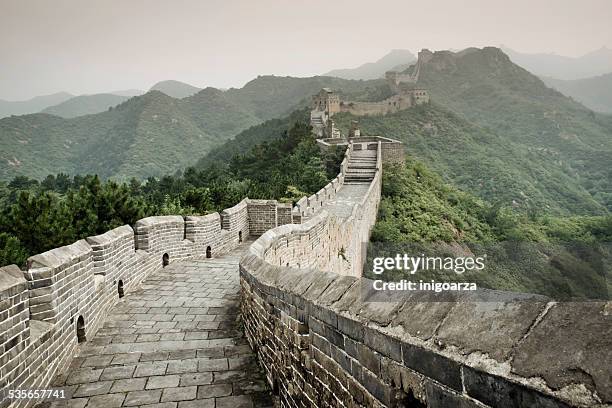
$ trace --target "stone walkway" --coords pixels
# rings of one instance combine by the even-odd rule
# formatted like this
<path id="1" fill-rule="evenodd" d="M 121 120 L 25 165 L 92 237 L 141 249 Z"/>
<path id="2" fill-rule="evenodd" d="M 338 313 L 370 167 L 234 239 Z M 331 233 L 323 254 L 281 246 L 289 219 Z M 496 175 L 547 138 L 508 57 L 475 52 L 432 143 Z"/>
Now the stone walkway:
<path id="1" fill-rule="evenodd" d="M 239 323 L 239 281 L 238 262 L 248 243 L 229 255 L 212 259 L 189 261 L 172 264 L 148 278 L 137 291 L 129 293 L 117 304 L 96 336 L 80 346 L 79 355 L 75 357 L 68 372 L 55 380 L 54 386 L 64 388 L 70 399 L 40 406 L 87 408 L 99 407 L 200 408 L 273 407 L 262 372 L 258 366 L 254 355 L 243 336 Z"/>

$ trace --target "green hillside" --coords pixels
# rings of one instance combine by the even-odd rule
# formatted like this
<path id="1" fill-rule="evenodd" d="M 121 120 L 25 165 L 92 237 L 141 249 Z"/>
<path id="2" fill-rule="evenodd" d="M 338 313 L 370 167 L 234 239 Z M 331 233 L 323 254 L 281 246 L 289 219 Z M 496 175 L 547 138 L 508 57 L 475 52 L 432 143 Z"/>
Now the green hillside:
<path id="1" fill-rule="evenodd" d="M 144 95 L 132 98 L 109 110 L 96 114 L 66 119 L 46 114 L 36 114 L 5 118 L 0 121 L 0 180 L 9 180 L 20 175 L 39 179 L 61 172 L 71 175 L 83 173 L 96 173 L 103 177 L 130 178 L 143 178 L 171 173 L 194 164 L 211 150 L 242 131 L 269 119 L 282 117 L 299 107 L 309 105 L 311 96 L 326 86 L 341 89 L 346 97 L 355 99 L 375 97 L 386 90 L 384 81 L 351 81 L 328 77 L 299 78 L 264 76 L 251 81 L 242 88 L 225 91 L 209 88 L 182 99 L 174 99 L 159 91 L 151 91 Z"/>
<path id="2" fill-rule="evenodd" d="M 308 123 L 310 114 L 308 109 L 295 110 L 291 115 L 281 118 L 268 120 L 258 125 L 253 126 L 241 132 L 233 138 L 214 148 L 205 156 L 198 160 L 195 166 L 197 168 L 204 168 L 215 163 L 227 163 L 234 157 L 245 153 L 252 149 L 253 146 L 271 142 L 276 139 L 290 128 L 294 124 L 300 122 Z"/>
<path id="3" fill-rule="evenodd" d="M 344 98 L 358 100 L 369 100 L 376 97 L 382 92 L 389 92 L 385 80 L 348 80 L 324 76 L 319 76 L 304 78 L 269 76 L 261 76 L 249 82 L 242 88 L 238 89 L 232 88 L 225 92 L 227 98 L 231 101 L 252 111 L 258 117 L 263 120 L 289 115 L 297 107 L 310 106 L 311 96 L 318 92 L 324 87 L 328 87 L 338 91 Z"/>
<path id="4" fill-rule="evenodd" d="M 491 47 L 482 49 L 469 49 L 458 53 L 436 52 L 431 60 L 422 66 L 418 83 L 429 90 L 433 101 L 459 114 L 475 124 L 497 134 L 500 138 L 523 146 L 533 158 L 538 158 L 549 172 L 554 175 L 554 167 L 561 169 L 572 181 L 570 189 L 575 191 L 586 190 L 601 204 L 612 210 L 612 175 L 609 164 L 612 160 L 612 116 L 597 114 L 558 92 L 549 88 L 538 78 L 511 62 L 501 50 Z M 570 195 L 567 200 L 575 200 Z"/>
<path id="5" fill-rule="evenodd" d="M 69 174 L 95 173 L 103 177 L 142 178 L 170 173 L 195 161 L 204 154 L 214 145 L 221 142 L 196 124 L 188 113 L 183 112 L 180 102 L 159 92 L 155 91 L 131 99 L 106 112 L 69 119 L 64 119 L 46 114 L 38 114 L 7 118 L 0 121 L 0 160 L 8 165 L 0 166 L 0 177 L 5 180 L 20 175 L 41 179 L 47 175 L 61 172 Z M 228 120 L 242 121 L 244 115 L 240 112 L 227 111 Z M 249 125 L 256 123 L 253 118 Z M 231 137 L 230 132 L 224 137 Z"/>
<path id="6" fill-rule="evenodd" d="M 40 112 L 67 118 L 71 118 L 91 114 L 99 113 L 107 110 L 129 99 L 129 96 L 124 96 L 112 94 L 95 94 L 91 95 L 81 95 L 69 99 L 56 105 L 51 106 L 44 109 Z"/>
<path id="7" fill-rule="evenodd" d="M 324 75 L 348 79 L 376 79 L 384 77 L 386 71 L 398 69 L 397 67 L 405 66 L 406 69 L 410 63 L 414 63 L 416 59 L 415 55 L 408 50 L 400 49 L 394 49 L 378 60 L 374 62 L 365 63 L 355 68 L 337 69 L 330 71 Z"/>
<path id="8" fill-rule="evenodd" d="M 289 126 L 280 128 L 263 144 L 253 145 L 242 154 L 233 156 L 229 162 L 221 165 L 215 163 L 200 169 L 188 168 L 181 174 L 169 174 L 159 178 L 148 178 L 145 182 L 134 179 L 124 182 L 109 180 L 103 181 L 98 176 L 81 174 L 71 177 L 65 174 L 49 175 L 42 181 L 19 177 L 6 184 L 0 181 L 0 266 L 15 263 L 23 267 L 28 256 L 70 243 L 85 237 L 105 232 L 115 227 L 126 224 L 133 225 L 138 219 L 151 215 L 181 215 L 206 214 L 233 206 L 245 197 L 265 199 L 275 199 L 290 202 L 317 191 L 337 175 L 343 155 L 327 154 L 321 152 L 311 134 L 311 128 L 304 122 L 296 122 Z M 118 145 L 115 153 L 118 157 L 123 147 Z"/>
<path id="9" fill-rule="evenodd" d="M 557 90 L 565 95 L 569 96 L 583 104 L 594 111 L 608 113 L 612 113 L 612 73 L 589 78 L 572 80 L 564 80 L 547 77 L 541 78 L 546 85 Z"/>
<path id="10" fill-rule="evenodd" d="M 65 92 L 60 92 L 54 94 L 34 97 L 28 100 L 18 101 L 10 101 L 0 100 L 0 118 L 7 117 L 13 115 L 21 115 L 40 112 L 42 110 L 46 108 L 63 102 L 72 98 L 74 96 Z"/>
<path id="11" fill-rule="evenodd" d="M 533 216 L 495 206 L 446 184 L 424 164 L 409 158 L 404 166 L 386 166 L 383 175 L 382 197 L 377 222 L 373 229 L 368 255 L 370 264 L 366 269 L 368 277 L 393 281 L 401 279 L 472 282 L 486 288 L 541 294 L 560 300 L 574 298 L 609 299 L 612 248 L 609 243 L 612 238 L 612 216 L 574 217 Z M 419 270 L 414 275 L 398 270 L 387 271 L 380 275 L 372 275 L 372 257 L 392 256 L 399 253 L 437 257 L 485 257 L 483 271 L 470 270 L 459 273 L 437 270 Z"/>
<path id="12" fill-rule="evenodd" d="M 475 125 L 434 103 L 385 116 L 356 118 L 345 114 L 336 116 L 336 124 L 346 132 L 351 120 L 358 119 L 363 133 L 369 135 L 382 135 L 403 141 L 408 152 L 427 164 L 447 180 L 462 189 L 473 193 L 489 201 L 530 211 L 538 210 L 562 214 L 599 214 L 607 212 L 604 206 L 596 200 L 574 178 L 572 168 L 557 161 L 545 152 L 511 140 L 492 131 Z"/>
<path id="13" fill-rule="evenodd" d="M 167 80 L 165 81 L 161 81 L 153 85 L 150 89 L 150 91 L 159 91 L 171 97 L 179 99 L 194 95 L 202 89 L 192 85 L 182 82 L 174 80 Z"/>

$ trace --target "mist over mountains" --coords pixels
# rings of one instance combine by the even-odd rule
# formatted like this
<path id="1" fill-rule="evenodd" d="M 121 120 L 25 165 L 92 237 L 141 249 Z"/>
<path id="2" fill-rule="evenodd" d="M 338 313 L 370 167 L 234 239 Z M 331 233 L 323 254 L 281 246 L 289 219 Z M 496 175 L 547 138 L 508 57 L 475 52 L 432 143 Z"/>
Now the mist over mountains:
<path id="1" fill-rule="evenodd" d="M 22 115 L 43 112 L 67 118 L 101 112 L 126 100 L 133 96 L 142 95 L 144 91 L 133 89 L 98 94 L 82 95 L 76 96 L 66 92 L 61 92 L 49 95 L 39 96 L 23 101 L 8 101 L 0 100 L 0 118 L 7 117 L 13 115 Z"/>
<path id="2" fill-rule="evenodd" d="M 513 62 L 534 74 L 540 76 L 566 80 L 580 79 L 602 75 L 612 72 L 612 49 L 605 47 L 601 48 L 578 57 L 571 57 L 563 56 L 551 53 L 539 53 L 531 54 L 518 52 L 504 46 L 500 47 L 510 58 Z"/>
<path id="3" fill-rule="evenodd" d="M 328 72 L 323 75 L 355 80 L 364 79 L 362 80 L 376 79 L 384 77 L 385 71 L 394 70 L 400 71 L 406 69 L 411 64 L 415 62 L 416 58 L 414 54 L 408 50 L 400 49 L 391 50 L 391 51 L 377 61 L 365 63 L 355 68 L 337 69 Z"/>
<path id="4" fill-rule="evenodd" d="M 310 96 L 324 87 L 340 89 L 351 97 L 358 98 L 377 93 L 377 88 L 385 85 L 384 81 L 351 81 L 330 77 L 295 78 L 289 77 L 261 76 L 246 84 L 243 88 L 224 91 L 213 88 L 206 88 L 191 96 L 177 99 L 156 90 L 129 99 L 116 106 L 98 113 L 66 119 L 45 113 L 0 118 L 0 180 L 9 180 L 19 175 L 40 179 L 59 172 L 70 174 L 97 173 L 103 178 L 112 177 L 122 179 L 134 177 L 141 179 L 172 173 L 193 164 L 211 149 L 246 129 L 266 120 L 287 115 L 295 109 L 310 104 Z"/>
<path id="5" fill-rule="evenodd" d="M 498 48 L 487 47 L 483 49 L 470 48 L 460 52 L 440 51 L 423 68 L 418 84 L 429 90 L 433 101 L 430 107 L 408 110 L 387 116 L 358 118 L 367 134 L 383 134 L 406 141 L 409 151 L 426 161 L 449 181 L 492 201 L 500 200 L 506 204 L 547 208 L 558 213 L 602 213 L 612 206 L 610 179 L 606 164 L 612 161 L 612 116 L 598 115 L 577 102 L 550 88 L 536 76 L 519 66 Z M 310 104 L 310 97 L 324 87 L 338 90 L 346 100 L 381 101 L 390 91 L 384 79 L 350 80 L 327 76 L 305 78 L 261 76 L 241 87 L 222 90 L 209 87 L 202 89 L 177 81 L 163 81 L 153 86 L 154 90 L 109 106 L 121 96 L 95 95 L 67 101 L 42 113 L 0 119 L 0 179 L 9 180 L 20 174 L 40 179 L 51 173 L 64 172 L 68 174 L 92 173 L 119 179 L 157 177 L 177 171 L 194 164 L 214 150 L 216 157 L 231 157 L 223 152 L 224 143 L 231 145 L 234 153 L 252 145 L 248 138 L 256 137 L 258 142 L 266 141 L 265 126 L 238 137 L 239 147 L 231 139 L 269 119 L 282 118 Z M 391 53 L 402 58 L 388 58 L 384 64 L 373 63 L 381 76 L 393 64 L 412 55 L 401 51 Z M 94 98 L 101 100 L 99 104 L 92 103 L 100 112 L 81 116 Z M 337 124 L 349 126 L 341 114 Z M 279 130 L 279 121 L 270 129 Z"/>
<path id="6" fill-rule="evenodd" d="M 540 77 L 546 85 L 559 91 L 564 94 L 573 98 L 587 107 L 597 112 L 612 113 L 612 73 L 601 75 L 589 78 L 570 80 L 565 80 L 547 77 Z"/>
<path id="7" fill-rule="evenodd" d="M 179 99 L 194 95 L 202 89 L 192 85 L 182 82 L 174 80 L 167 80 L 165 81 L 161 81 L 153 85 L 150 89 L 150 91 L 159 91 L 171 97 Z"/>
<path id="8" fill-rule="evenodd" d="M 0 100 L 0 118 L 12 115 L 20 115 L 38 112 L 48 107 L 59 104 L 75 96 L 65 92 L 60 92 L 54 94 L 34 97 L 28 100 L 20 101 L 10 101 Z"/>

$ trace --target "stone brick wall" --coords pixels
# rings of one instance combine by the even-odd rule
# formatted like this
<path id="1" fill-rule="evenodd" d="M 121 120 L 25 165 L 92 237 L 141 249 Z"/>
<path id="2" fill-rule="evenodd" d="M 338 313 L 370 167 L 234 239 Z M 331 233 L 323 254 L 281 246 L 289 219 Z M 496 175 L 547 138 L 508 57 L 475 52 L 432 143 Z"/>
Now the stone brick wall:
<path id="1" fill-rule="evenodd" d="M 20 376 L 25 370 L 24 364 L 26 348 L 30 341 L 29 308 L 28 286 L 22 272 L 15 265 L 0 268 L 0 372 L 2 380 L 0 388 L 4 388 L 8 383 L 21 380 Z"/>
<path id="2" fill-rule="evenodd" d="M 405 152 L 404 145 L 400 142 L 395 142 L 390 143 L 382 143 L 381 145 L 383 162 L 387 163 L 391 163 L 402 164 L 405 162 Z"/>
<path id="3" fill-rule="evenodd" d="M 402 164 L 405 160 L 405 147 L 403 143 L 397 140 L 380 136 L 363 136 L 350 139 L 354 150 L 369 149 L 377 149 L 378 142 L 381 142 L 382 161 L 385 163 L 395 163 Z M 317 143 L 322 151 L 330 151 L 339 147 L 344 147 L 349 145 L 346 139 L 341 139 L 337 140 L 333 139 L 317 139 Z M 343 174 L 342 171 L 338 178 Z"/>
<path id="4" fill-rule="evenodd" d="M 256 235 L 261 235 L 266 231 L 277 226 L 278 219 L 277 210 L 277 200 L 249 200 L 247 205 L 249 225 L 249 231 Z"/>
<path id="5" fill-rule="evenodd" d="M 273 201 L 266 202 L 267 208 L 277 211 L 273 221 L 269 216 L 264 222 L 249 219 L 249 210 L 256 219 L 262 202 L 245 199 L 237 205 L 222 212 L 201 216 L 170 216 L 150 217 L 137 221 L 133 228 L 127 225 L 87 239 L 31 257 L 28 270 L 24 272 L 15 266 L 3 267 L 0 272 L 0 388 L 45 388 L 57 374 L 66 370 L 77 347 L 79 336 L 85 339 L 91 338 L 102 324 L 109 309 L 118 301 L 120 294 L 134 290 L 149 275 L 164 266 L 164 259 L 171 262 L 194 258 L 221 255 L 237 247 L 241 241 L 249 238 L 251 224 L 256 235 L 264 228 L 273 228 L 281 223 L 293 222 L 291 206 Z M 22 405 L 33 405 L 35 401 L 21 400 Z M 0 407 L 8 406 L 9 400 L 2 400 Z"/>
<path id="6" fill-rule="evenodd" d="M 316 241 L 326 234 L 312 229 L 324 215 L 318 215 L 302 226 L 282 227 L 256 241 L 241 262 L 242 312 L 246 335 L 283 407 L 476 407 L 606 407 L 612 400 L 607 368 L 610 361 L 608 341 L 612 332 L 609 323 L 609 306 L 605 301 L 574 304 L 556 304 L 545 297 L 485 291 L 491 299 L 449 299 L 445 302 L 433 300 L 430 294 L 414 293 L 389 300 L 377 298 L 371 291 L 372 281 L 325 271 L 319 267 L 322 258 L 309 259 L 320 251 L 291 251 L 294 241 L 306 240 L 309 235 Z M 289 256 L 290 266 L 273 263 L 277 258 Z M 288 250 L 280 251 L 287 244 Z"/>
<path id="7" fill-rule="evenodd" d="M 477 298 L 451 296 L 443 302 L 428 293 L 403 293 L 394 298 L 377 298 L 370 281 L 361 277 L 361 252 L 375 218 L 380 191 L 379 172 L 350 218 L 340 219 L 331 216 L 324 210 L 316 211 L 304 224 L 280 226 L 267 232 L 254 242 L 240 262 L 242 313 L 246 336 L 266 374 L 268 382 L 279 398 L 281 407 L 429 407 L 433 408 L 538 407 L 608 407 L 612 401 L 612 388 L 608 368 L 611 362 L 609 343 L 612 333 L 609 317 L 610 305 L 605 302 L 559 304 L 540 296 L 481 290 Z M 378 141 L 379 161 L 384 153 Z M 346 259 L 338 252 L 344 250 Z"/>
<path id="8" fill-rule="evenodd" d="M 245 199 L 233 207 L 226 209 L 221 212 L 221 224 L 223 229 L 228 231 L 230 234 L 229 240 L 235 244 L 238 244 L 241 239 L 245 240 L 249 233 L 248 206 L 248 199 Z"/>
<path id="9" fill-rule="evenodd" d="M 413 104 L 412 99 L 410 95 L 394 95 L 384 100 L 376 102 L 366 102 L 344 101 L 340 103 L 340 111 L 349 113 L 356 116 L 375 115 L 384 115 L 406 109 L 410 108 Z"/>

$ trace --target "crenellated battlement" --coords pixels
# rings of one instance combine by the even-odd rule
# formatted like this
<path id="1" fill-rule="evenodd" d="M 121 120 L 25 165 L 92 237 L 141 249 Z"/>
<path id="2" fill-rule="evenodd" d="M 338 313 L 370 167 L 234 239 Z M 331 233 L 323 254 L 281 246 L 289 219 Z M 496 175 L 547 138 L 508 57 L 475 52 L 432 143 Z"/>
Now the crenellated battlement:
<path id="1" fill-rule="evenodd" d="M 247 337 L 263 368 L 270 386 L 278 396 L 282 406 L 319 408 L 342 406 L 371 407 L 539 407 L 558 408 L 607 406 L 612 400 L 612 388 L 604 367 L 609 363 L 610 337 L 609 302 L 557 303 L 543 296 L 485 290 L 472 297 L 449 293 L 442 297 L 429 293 L 399 293 L 395 297 L 372 290 L 373 282 L 362 277 L 363 248 L 375 219 L 380 195 L 380 170 L 366 187 L 347 193 L 349 171 L 345 175 L 345 184 L 336 197 L 318 208 L 306 222 L 300 225 L 285 225 L 269 230 L 254 242 L 240 262 L 242 314 Z M 377 169 L 382 162 L 382 141 L 378 139 L 376 153 Z M 356 150 L 356 144 L 350 143 L 351 159 L 369 150 Z"/>
<path id="2" fill-rule="evenodd" d="M 403 161 L 403 147 L 399 141 L 380 137 L 356 137 L 344 143 L 329 139 L 319 140 L 320 148 L 347 147 L 338 176 L 316 193 L 300 199 L 294 206 L 272 200 L 245 200 L 221 212 L 200 216 L 154 216 L 137 221 L 133 228 L 127 225 L 30 258 L 25 272 L 14 266 L 0 268 L 0 387 L 5 388 L 47 388 L 58 374 L 65 373 L 80 343 L 93 338 L 111 309 L 127 293 L 136 290 L 145 279 L 173 262 L 218 256 L 231 252 L 251 237 L 257 237 L 240 261 L 241 311 L 244 330 L 270 385 L 284 407 L 336 407 L 342 405 L 360 407 L 464 407 L 527 406 L 555 408 L 606 406 L 612 401 L 612 391 L 605 367 L 609 359 L 609 303 L 558 304 L 543 296 L 483 291 L 478 294 L 486 298 L 467 298 L 451 294 L 442 301 L 426 293 L 407 293 L 394 298 L 380 298 L 371 291 L 372 282 L 362 277 L 366 246 L 380 203 L 383 162 Z M 32 406 L 34 400 L 21 400 L 12 406 Z M 194 348 L 192 339 L 184 342 Z M 0 407 L 10 406 L 6 399 Z"/>
<path id="3" fill-rule="evenodd" d="M 78 343 L 90 340 L 102 325 L 110 309 L 127 293 L 136 289 L 147 277 L 171 263 L 191 259 L 216 257 L 232 251 L 251 236 L 259 236 L 276 227 L 287 224 L 298 224 L 310 218 L 315 212 L 334 198 L 342 185 L 352 152 L 352 146 L 348 147 L 338 176 L 312 196 L 301 198 L 295 207 L 275 200 L 253 200 L 246 198 L 234 206 L 223 211 L 202 216 L 154 216 L 138 220 L 133 227 L 125 225 L 99 235 L 80 240 L 72 244 L 29 257 L 27 271 L 22 271 L 14 265 L 0 268 L 0 377 L 1 389 L 47 388 L 53 378 L 66 370 L 77 350 Z M 35 401 L 21 400 L 13 406 L 31 406 Z M 5 399 L 0 407 L 9 405 Z"/>

